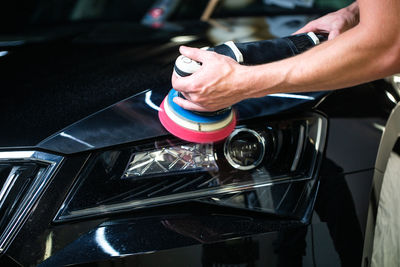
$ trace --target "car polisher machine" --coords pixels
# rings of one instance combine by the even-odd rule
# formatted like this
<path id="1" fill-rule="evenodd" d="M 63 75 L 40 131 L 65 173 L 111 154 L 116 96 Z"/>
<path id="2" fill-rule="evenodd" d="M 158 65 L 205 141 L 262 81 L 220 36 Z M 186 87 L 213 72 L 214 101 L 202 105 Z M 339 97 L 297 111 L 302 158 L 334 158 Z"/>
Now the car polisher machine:
<path id="1" fill-rule="evenodd" d="M 160 121 L 167 131 L 179 138 L 188 141 L 198 143 L 210 143 L 220 141 L 229 136 L 236 126 L 236 115 L 233 108 L 229 107 L 212 112 L 201 112 L 185 110 L 174 102 L 173 98 L 178 96 L 184 98 L 181 93 L 173 89 L 171 89 L 163 101 L 160 107 L 159 116 Z M 269 40 L 243 43 L 235 43 L 230 41 L 220 45 L 206 49 L 232 58 L 241 64 L 250 65 L 262 64 L 275 61 L 296 55 L 301 53 L 325 40 L 326 36 L 311 32 L 307 33 Z M 201 67 L 201 63 L 181 55 L 176 60 L 174 68 L 174 72 L 181 77 L 189 76 L 195 72 Z"/>

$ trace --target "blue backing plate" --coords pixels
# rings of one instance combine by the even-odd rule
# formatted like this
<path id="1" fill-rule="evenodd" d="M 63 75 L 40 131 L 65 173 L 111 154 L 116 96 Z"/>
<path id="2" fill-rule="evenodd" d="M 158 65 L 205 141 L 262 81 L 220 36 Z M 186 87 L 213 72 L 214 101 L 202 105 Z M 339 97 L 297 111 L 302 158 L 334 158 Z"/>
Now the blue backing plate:
<path id="1" fill-rule="evenodd" d="M 192 122 L 201 123 L 215 123 L 221 121 L 225 119 L 229 116 L 232 111 L 233 110 L 230 110 L 224 113 L 216 115 L 217 116 L 202 116 L 200 115 L 184 109 L 178 105 L 173 101 L 173 98 L 179 96 L 177 91 L 173 89 L 171 89 L 168 95 L 168 103 L 173 112 L 177 115 L 184 119 Z"/>

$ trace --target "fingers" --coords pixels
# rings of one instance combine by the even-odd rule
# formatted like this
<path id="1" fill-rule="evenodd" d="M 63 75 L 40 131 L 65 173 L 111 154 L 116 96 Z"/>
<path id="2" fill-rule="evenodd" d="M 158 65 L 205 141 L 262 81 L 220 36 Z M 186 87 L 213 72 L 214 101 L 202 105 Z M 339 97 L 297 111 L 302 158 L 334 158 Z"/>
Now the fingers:
<path id="1" fill-rule="evenodd" d="M 303 27 L 299 29 L 299 30 L 292 34 L 293 35 L 304 33 L 312 32 L 314 31 L 318 31 L 317 26 L 316 28 L 312 22 L 311 22 L 307 24 Z"/>
<path id="2" fill-rule="evenodd" d="M 176 104 L 187 110 L 198 111 L 203 111 L 201 112 L 209 111 L 211 111 L 210 110 L 203 107 L 199 105 L 184 99 L 179 97 L 174 97 L 173 100 Z"/>
<path id="3" fill-rule="evenodd" d="M 191 101 L 190 96 L 188 93 L 182 92 L 180 93 L 183 95 L 184 99 Z"/>
<path id="4" fill-rule="evenodd" d="M 185 77 L 181 77 L 176 74 L 174 70 L 171 79 L 171 83 L 173 88 L 178 91 L 182 93 L 186 93 L 191 92 L 191 85 L 193 82 L 192 78 L 191 76 Z"/>
<path id="5" fill-rule="evenodd" d="M 302 34 L 300 33 L 305 33 L 304 28 L 305 27 L 302 28 L 297 31 L 291 34 L 293 35 Z"/>
<path id="6" fill-rule="evenodd" d="M 185 56 L 193 60 L 200 62 L 204 62 L 204 60 L 209 52 L 209 51 L 202 50 L 197 48 L 193 48 L 184 46 L 181 46 L 179 49 L 180 53 Z"/>

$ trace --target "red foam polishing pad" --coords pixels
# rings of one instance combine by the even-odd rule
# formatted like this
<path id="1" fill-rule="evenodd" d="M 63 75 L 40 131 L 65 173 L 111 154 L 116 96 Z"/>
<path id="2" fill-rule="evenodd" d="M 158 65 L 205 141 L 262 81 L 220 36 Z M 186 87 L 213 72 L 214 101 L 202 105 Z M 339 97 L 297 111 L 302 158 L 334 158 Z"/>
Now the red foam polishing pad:
<path id="1" fill-rule="evenodd" d="M 166 113 L 164 108 L 164 104 L 165 98 L 160 107 L 161 109 L 158 114 L 160 121 L 167 131 L 179 138 L 188 141 L 196 143 L 208 143 L 220 141 L 224 139 L 230 135 L 234 129 L 236 125 L 236 117 L 233 113 L 233 118 L 231 122 L 225 127 L 221 129 L 214 131 L 207 131 L 207 132 L 191 130 L 181 126 L 171 119 Z"/>

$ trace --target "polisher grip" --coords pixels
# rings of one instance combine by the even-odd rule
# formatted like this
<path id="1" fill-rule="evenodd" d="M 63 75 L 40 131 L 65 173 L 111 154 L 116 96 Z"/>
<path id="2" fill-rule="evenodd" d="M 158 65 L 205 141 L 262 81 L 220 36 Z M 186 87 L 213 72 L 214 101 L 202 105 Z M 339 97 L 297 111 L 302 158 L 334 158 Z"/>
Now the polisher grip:
<path id="1" fill-rule="evenodd" d="M 185 56 L 181 55 L 175 60 L 174 70 L 176 74 L 182 77 L 185 77 L 190 75 L 197 71 L 201 66 L 201 63 L 200 63 Z"/>
<path id="2" fill-rule="evenodd" d="M 327 39 L 326 37 L 319 34 L 317 35 L 312 32 L 308 33 L 300 34 L 286 37 L 260 41 L 241 43 L 234 43 L 234 46 L 239 50 L 243 57 L 242 64 L 249 65 L 254 65 L 267 63 L 279 60 L 299 54 Z M 232 57 L 231 54 L 226 52 L 227 48 L 226 43 L 212 48 L 213 51 Z"/>
<path id="3" fill-rule="evenodd" d="M 310 32 L 307 33 L 267 40 L 253 42 L 239 43 L 235 43 L 231 41 L 225 43 L 214 47 L 206 49 L 232 58 L 241 64 L 250 65 L 254 65 L 267 63 L 279 60 L 299 54 L 327 39 L 325 35 Z M 180 55 L 176 60 L 174 70 L 178 75 L 183 77 L 191 75 L 201 67 L 201 63 L 193 60 L 182 55 Z"/>

